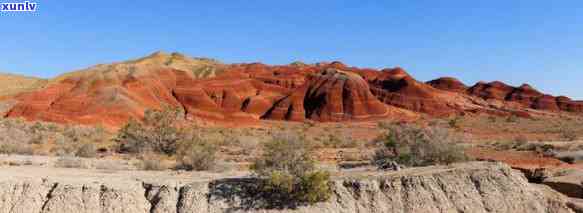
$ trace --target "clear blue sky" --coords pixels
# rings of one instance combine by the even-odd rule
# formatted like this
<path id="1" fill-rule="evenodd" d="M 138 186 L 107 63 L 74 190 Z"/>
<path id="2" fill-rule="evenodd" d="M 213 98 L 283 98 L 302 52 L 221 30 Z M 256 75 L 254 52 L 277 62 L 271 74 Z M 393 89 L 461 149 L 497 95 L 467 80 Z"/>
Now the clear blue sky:
<path id="1" fill-rule="evenodd" d="M 0 14 L 0 71 L 46 77 L 100 63 L 105 63 L 139 57 L 158 50 L 183 52 L 188 55 L 215 58 L 228 63 L 260 61 L 271 64 L 285 64 L 297 60 L 308 62 L 340 60 L 351 65 L 377 68 L 402 66 L 420 80 L 428 80 L 441 76 L 456 76 L 469 85 L 479 80 L 501 80 L 516 85 L 527 82 L 547 93 L 568 95 L 583 100 L 583 0 L 542 1 L 538 0 L 384 0 L 373 1 L 359 0 L 332 0 L 256 1 L 252 0 L 206 1 L 185 0 L 181 1 L 111 0 L 90 1 L 70 0 L 38 0 L 38 12 L 31 14 Z"/>

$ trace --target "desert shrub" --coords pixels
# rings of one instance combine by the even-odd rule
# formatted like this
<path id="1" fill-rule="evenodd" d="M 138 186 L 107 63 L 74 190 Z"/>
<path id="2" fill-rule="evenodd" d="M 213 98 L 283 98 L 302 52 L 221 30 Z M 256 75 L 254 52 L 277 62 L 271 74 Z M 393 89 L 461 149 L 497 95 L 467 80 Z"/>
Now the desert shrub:
<path id="1" fill-rule="evenodd" d="M 89 143 L 99 143 L 106 139 L 105 129 L 97 127 L 75 126 L 63 126 L 52 123 L 40 122 L 29 123 L 19 119 L 0 119 L 0 146 L 4 144 L 5 150 L 10 150 L 9 147 L 16 147 L 16 150 L 10 152 L 21 154 L 31 154 L 33 153 L 33 147 L 39 147 L 40 149 L 34 150 L 34 154 L 44 153 L 49 154 L 47 150 L 42 149 L 44 144 L 55 141 L 56 145 L 51 151 L 59 152 L 61 156 L 65 152 L 69 155 L 74 155 L 76 151 L 82 144 Z M 41 145 L 41 146 L 32 146 L 34 145 Z"/>
<path id="2" fill-rule="evenodd" d="M 531 143 L 525 142 L 515 142 L 512 146 L 511 148 L 520 151 L 530 151 L 540 153 L 544 153 L 551 154 L 548 152 L 554 152 L 552 151 L 556 148 L 553 145 L 536 142 L 529 142 Z"/>
<path id="3" fill-rule="evenodd" d="M 176 108 L 166 107 L 162 110 L 147 110 L 144 117 L 141 122 L 132 119 L 119 131 L 116 139 L 120 144 L 120 152 L 137 153 L 141 153 L 151 151 L 167 154 L 175 154 L 178 143 L 182 137 L 180 129 L 176 127 L 176 122 L 183 113 L 180 109 Z"/>
<path id="4" fill-rule="evenodd" d="M 97 128 L 92 127 L 80 126 L 65 126 L 62 131 L 58 132 L 51 137 L 55 143 L 51 150 L 51 152 L 58 156 L 75 156 L 88 158 L 92 158 L 97 156 L 97 144 L 105 141 L 106 137 L 105 130 Z"/>
<path id="5" fill-rule="evenodd" d="M 251 167 L 255 174 L 260 178 L 261 182 L 260 190 L 263 194 L 269 200 L 272 207 L 292 207 L 298 205 L 311 204 L 328 200 L 331 195 L 331 189 L 329 183 L 330 175 L 326 172 L 316 170 L 315 165 L 315 161 L 311 158 L 312 147 L 304 138 L 297 135 L 287 134 L 275 135 L 272 140 L 264 144 L 264 154 L 256 160 Z"/>
<path id="6" fill-rule="evenodd" d="M 434 127 L 424 128 L 413 125 L 399 125 L 391 128 L 377 140 L 383 144 L 376 152 L 373 158 L 373 163 L 380 167 L 391 161 L 394 161 L 402 165 L 411 166 L 422 166 L 440 164 L 449 164 L 469 160 L 465 154 L 463 148 L 457 145 L 458 140 L 445 129 Z"/>
<path id="7" fill-rule="evenodd" d="M 309 203 L 311 204 L 328 200 L 331 196 L 331 191 L 329 183 L 330 178 L 330 174 L 328 172 L 320 171 L 316 171 L 307 174 L 300 177 L 300 181 L 297 188 L 298 193 L 295 194 L 297 200 Z"/>
<path id="8" fill-rule="evenodd" d="M 97 155 L 97 149 L 95 144 L 89 143 L 88 144 L 84 144 L 80 146 L 77 150 L 75 154 L 75 156 L 79 157 L 88 158 L 95 158 Z"/>
<path id="9" fill-rule="evenodd" d="M 70 125 L 65 127 L 62 134 L 67 140 L 71 142 L 76 144 L 85 143 L 102 143 L 105 139 L 105 132 L 104 128 L 100 126 L 94 127 L 78 126 L 74 126 Z"/>
<path id="10" fill-rule="evenodd" d="M 30 130 L 33 125 L 26 123 L 22 120 L 18 119 L 0 119 L 0 153 L 7 154 L 33 154 L 32 144 L 43 142 L 42 137 L 43 133 L 39 131 L 35 132 Z"/>
<path id="11" fill-rule="evenodd" d="M 536 151 L 539 149 L 539 145 L 535 143 L 518 143 L 516 142 L 512 144 L 511 145 L 508 149 L 515 149 L 519 151 Z"/>
<path id="12" fill-rule="evenodd" d="M 264 152 L 262 156 L 256 160 L 252 166 L 252 170 L 260 176 L 266 176 L 275 171 L 282 172 L 296 176 L 300 176 L 306 172 L 314 170 L 315 166 L 315 163 L 311 156 L 312 148 L 311 144 L 301 137 L 296 135 L 283 133 L 284 134 L 275 135 L 273 139 L 264 144 Z"/>
<path id="13" fill-rule="evenodd" d="M 11 154 L 28 155 L 32 155 L 34 152 L 31 146 L 27 144 L 22 144 L 6 143 L 2 143 L 4 144 L 0 144 L 0 154 Z"/>
<path id="14" fill-rule="evenodd" d="M 53 153 L 58 156 L 74 156 L 79 148 L 80 144 L 70 140 L 69 138 L 61 135 L 60 135 L 56 137 L 54 146 L 53 147 L 51 151 Z"/>
<path id="15" fill-rule="evenodd" d="M 200 171 L 212 169 L 216 164 L 216 158 L 218 150 L 218 147 L 213 143 L 196 136 L 193 136 L 188 139 L 181 141 L 179 147 L 177 154 L 178 166 L 183 169 Z"/>
<path id="16" fill-rule="evenodd" d="M 264 178 L 260 189 L 269 202 L 268 206 L 273 208 L 290 207 L 294 207 L 298 205 L 313 204 L 328 200 L 331 196 L 331 189 L 329 184 L 330 176 L 329 172 L 317 171 L 307 173 L 298 177 L 282 172 L 277 171 L 271 173 L 266 177 Z"/>
<path id="17" fill-rule="evenodd" d="M 329 134 L 327 140 L 326 138 L 323 142 L 324 147 L 331 148 L 354 148 L 359 146 L 358 142 L 348 135 L 340 133 L 337 133 L 333 134 Z"/>
<path id="18" fill-rule="evenodd" d="M 341 161 L 360 161 L 368 159 L 370 160 L 369 156 L 368 156 L 364 153 L 360 151 L 358 152 L 343 152 L 339 155 Z"/>
<path id="19" fill-rule="evenodd" d="M 148 143 L 148 130 L 144 127 L 137 121 L 131 118 L 119 131 L 116 140 L 120 143 L 119 152 L 136 153 L 144 153 L 152 149 L 151 148 Z"/>

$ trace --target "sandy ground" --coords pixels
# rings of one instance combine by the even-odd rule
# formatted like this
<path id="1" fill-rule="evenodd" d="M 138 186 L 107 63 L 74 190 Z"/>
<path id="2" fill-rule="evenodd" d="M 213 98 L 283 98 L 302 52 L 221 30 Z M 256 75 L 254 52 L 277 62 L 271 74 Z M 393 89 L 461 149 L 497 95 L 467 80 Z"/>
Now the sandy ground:
<path id="1" fill-rule="evenodd" d="M 209 172 L 183 171 L 174 171 L 170 170 L 160 171 L 144 171 L 128 169 L 121 166 L 114 169 L 97 169 L 93 168 L 89 169 L 81 168 L 55 168 L 53 164 L 59 159 L 55 157 L 40 156 L 6 155 L 0 155 L 0 162 L 4 162 L 0 169 L 0 177 L 23 178 L 43 178 L 47 177 L 63 179 L 72 181 L 79 180 L 138 180 L 157 182 L 172 181 L 184 182 L 205 181 L 221 178 L 231 178 L 248 176 L 249 172 L 232 170 L 233 171 Z M 122 160 L 116 160 L 115 163 L 122 165 L 128 163 Z M 88 161 L 94 161 L 94 163 L 105 160 L 93 159 L 82 159 Z"/>

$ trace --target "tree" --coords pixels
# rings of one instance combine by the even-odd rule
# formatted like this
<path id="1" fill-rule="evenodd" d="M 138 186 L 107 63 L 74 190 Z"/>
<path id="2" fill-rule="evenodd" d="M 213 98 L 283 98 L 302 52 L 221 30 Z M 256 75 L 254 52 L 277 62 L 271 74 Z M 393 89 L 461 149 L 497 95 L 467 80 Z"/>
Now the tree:
<path id="1" fill-rule="evenodd" d="M 176 122 L 180 119 L 184 112 L 179 108 L 174 108 L 165 106 L 162 110 L 146 110 L 144 117 L 140 122 L 131 118 L 118 133 L 116 139 L 120 144 L 120 151 L 132 153 L 142 153 L 148 151 L 152 151 L 165 154 L 175 154 L 176 152 L 177 144 L 183 135 L 183 131 L 176 126 Z"/>
<path id="2" fill-rule="evenodd" d="M 260 190 L 270 203 L 269 207 L 292 207 L 297 205 L 314 203 L 328 200 L 332 192 L 329 184 L 330 176 L 329 172 L 320 171 L 316 169 L 315 162 L 311 157 L 312 151 L 312 146 L 303 138 L 296 135 L 289 134 L 275 135 L 272 140 L 266 143 L 264 149 L 264 154 L 253 163 L 252 169 L 258 177 L 262 180 Z"/>

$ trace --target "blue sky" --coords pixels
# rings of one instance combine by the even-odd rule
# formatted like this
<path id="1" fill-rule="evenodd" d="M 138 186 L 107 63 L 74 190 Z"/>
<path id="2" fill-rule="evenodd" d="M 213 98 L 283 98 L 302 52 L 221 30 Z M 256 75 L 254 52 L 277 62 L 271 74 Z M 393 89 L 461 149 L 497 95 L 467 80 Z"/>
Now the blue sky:
<path id="1" fill-rule="evenodd" d="M 252 0 L 206 1 L 185 0 L 181 1 L 113 0 L 87 1 L 59 0 L 39 0 L 38 12 L 34 13 L 0 14 L 0 70 L 21 74 L 48 77 L 100 63 L 106 63 L 144 56 L 158 50 L 183 52 L 188 55 L 215 58 L 227 63 L 259 61 L 270 64 L 285 64 L 298 60 L 309 62 L 340 60 L 350 65 L 377 68 L 402 66 L 420 80 L 428 80 L 442 76 L 455 76 L 470 85 L 480 80 L 501 80 L 514 85 L 526 82 L 547 93 L 568 95 L 583 100 L 583 0 L 544 1 L 536 0 L 409 0 L 349 1 L 333 0 L 256 1 Z"/>

